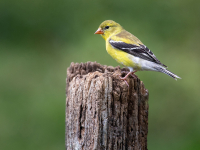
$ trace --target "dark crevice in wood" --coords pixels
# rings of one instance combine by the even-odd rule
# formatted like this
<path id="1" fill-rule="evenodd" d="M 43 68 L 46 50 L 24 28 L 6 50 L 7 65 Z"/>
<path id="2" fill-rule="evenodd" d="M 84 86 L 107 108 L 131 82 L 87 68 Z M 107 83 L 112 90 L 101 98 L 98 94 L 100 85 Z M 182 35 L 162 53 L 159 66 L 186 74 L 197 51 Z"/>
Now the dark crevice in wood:
<path id="1" fill-rule="evenodd" d="M 82 114 L 83 110 L 82 103 L 80 106 L 80 111 L 79 116 L 80 114 L 79 121 L 79 129 L 80 127 L 79 136 L 80 140 L 82 138 L 81 131 L 83 128 L 81 124 L 81 120 L 83 113 Z"/>

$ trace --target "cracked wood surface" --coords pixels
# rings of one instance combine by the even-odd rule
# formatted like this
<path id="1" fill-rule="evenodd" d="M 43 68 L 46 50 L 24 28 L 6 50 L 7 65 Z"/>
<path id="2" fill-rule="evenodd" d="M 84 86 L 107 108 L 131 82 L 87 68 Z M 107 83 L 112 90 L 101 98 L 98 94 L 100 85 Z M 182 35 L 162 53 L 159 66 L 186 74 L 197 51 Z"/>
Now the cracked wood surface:
<path id="1" fill-rule="evenodd" d="M 120 80 L 119 75 L 123 75 L 120 71 L 126 71 L 125 68 L 106 66 L 101 65 L 95 62 L 86 62 L 88 63 L 74 64 L 73 62 L 67 70 L 67 86 L 66 91 L 67 95 L 66 102 L 66 127 L 65 140 L 66 150 L 147 150 L 148 117 L 148 90 L 144 89 L 144 84 L 138 78 L 134 80 L 131 76 L 128 78 L 129 88 L 124 81 Z"/>

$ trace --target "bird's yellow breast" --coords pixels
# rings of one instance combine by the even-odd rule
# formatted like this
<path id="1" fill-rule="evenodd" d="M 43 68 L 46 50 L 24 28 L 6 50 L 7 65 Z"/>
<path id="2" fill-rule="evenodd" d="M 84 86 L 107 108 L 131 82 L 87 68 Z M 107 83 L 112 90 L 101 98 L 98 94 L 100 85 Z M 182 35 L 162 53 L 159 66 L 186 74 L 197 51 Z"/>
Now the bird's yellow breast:
<path id="1" fill-rule="evenodd" d="M 114 48 L 110 45 L 108 41 L 106 43 L 106 49 L 108 53 L 109 54 L 119 63 L 123 65 L 128 67 L 132 67 L 135 70 L 140 70 L 141 68 L 140 64 L 136 62 L 133 61 L 133 57 L 135 57 L 125 52 Z"/>

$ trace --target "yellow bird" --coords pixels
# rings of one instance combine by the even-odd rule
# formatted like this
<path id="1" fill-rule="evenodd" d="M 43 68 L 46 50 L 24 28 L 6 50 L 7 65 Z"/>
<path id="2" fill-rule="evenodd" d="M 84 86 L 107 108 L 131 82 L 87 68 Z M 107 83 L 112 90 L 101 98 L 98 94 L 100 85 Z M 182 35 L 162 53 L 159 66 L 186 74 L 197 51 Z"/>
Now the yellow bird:
<path id="1" fill-rule="evenodd" d="M 134 76 L 134 73 L 138 71 L 155 71 L 164 73 L 170 76 L 176 80 L 178 78 L 182 79 L 181 78 L 173 73 L 166 69 L 167 67 L 166 65 L 162 64 L 150 50 L 136 37 L 127 31 L 119 24 L 111 20 L 107 20 L 103 22 L 102 22 L 99 27 L 95 34 L 101 34 L 101 36 L 105 39 L 106 43 L 106 49 L 109 54 L 118 62 L 123 65 L 129 68 L 130 72 L 123 78 L 120 79 L 125 80 L 126 84 L 129 85 L 126 81 L 126 79 L 130 74 Z"/>

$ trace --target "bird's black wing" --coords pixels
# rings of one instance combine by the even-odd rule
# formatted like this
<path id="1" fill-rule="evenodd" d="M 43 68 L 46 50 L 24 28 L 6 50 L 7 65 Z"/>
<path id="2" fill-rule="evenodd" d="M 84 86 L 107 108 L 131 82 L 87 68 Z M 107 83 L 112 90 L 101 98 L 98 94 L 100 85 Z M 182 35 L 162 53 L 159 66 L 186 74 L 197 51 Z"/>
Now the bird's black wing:
<path id="1" fill-rule="evenodd" d="M 124 42 L 120 41 L 115 41 L 110 39 L 109 42 L 114 48 L 121 50 L 136 57 L 138 57 L 152 62 L 156 63 L 165 67 L 167 67 L 166 65 L 162 64 L 150 50 L 151 49 L 149 49 L 144 45 L 139 45 L 139 46 L 132 44 L 128 44 Z"/>

